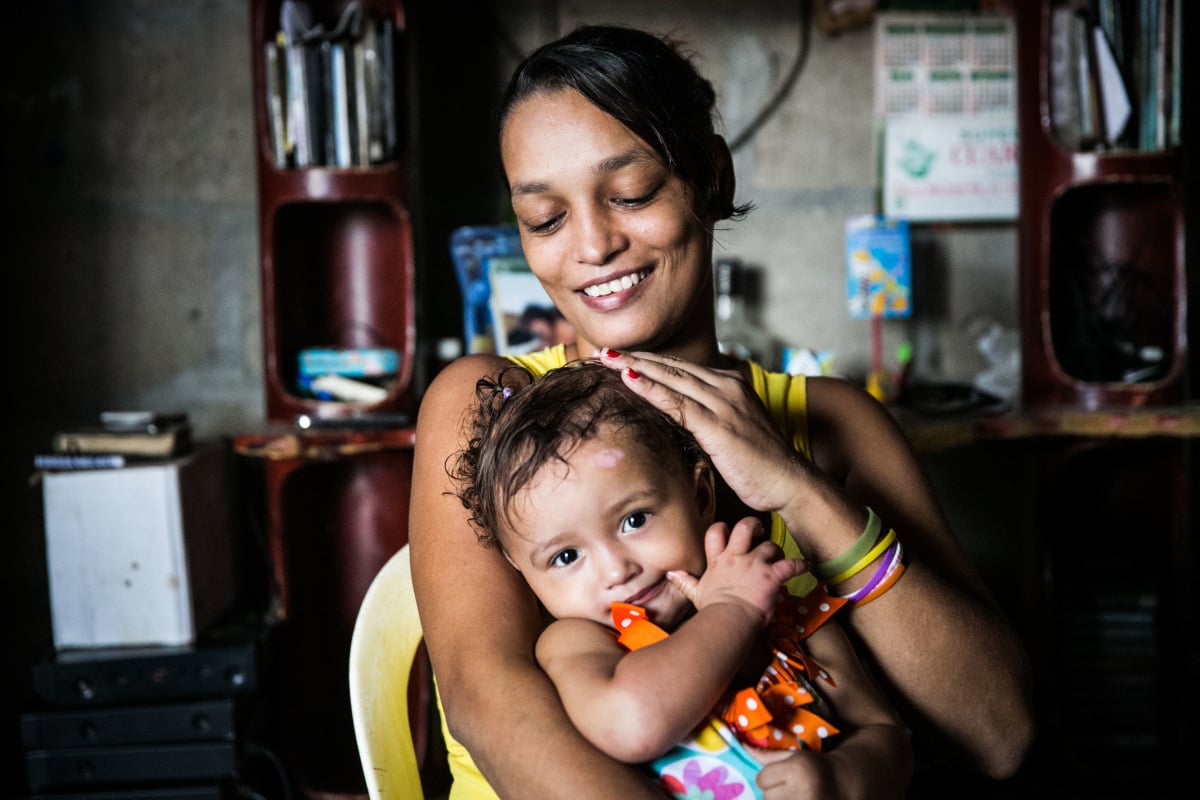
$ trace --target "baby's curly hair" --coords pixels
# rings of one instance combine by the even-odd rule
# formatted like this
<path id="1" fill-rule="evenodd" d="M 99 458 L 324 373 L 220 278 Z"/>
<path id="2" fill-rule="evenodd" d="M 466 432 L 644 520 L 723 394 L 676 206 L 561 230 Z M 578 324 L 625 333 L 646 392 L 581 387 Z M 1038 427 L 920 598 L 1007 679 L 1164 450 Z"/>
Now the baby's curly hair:
<path id="1" fill-rule="evenodd" d="M 545 464 L 554 459 L 565 462 L 577 445 L 597 434 L 601 425 L 610 424 L 635 433 L 639 444 L 664 462 L 664 467 L 673 466 L 689 471 L 697 465 L 711 463 L 690 432 L 624 386 L 619 373 L 593 360 L 582 360 L 551 371 L 537 381 L 522 366 L 507 367 L 496 376 L 479 379 L 476 388 L 477 406 L 470 421 L 468 446 L 451 457 L 448 472 L 457 485 L 457 492 L 483 544 L 497 545 L 496 531 L 511 519 L 509 514 L 512 498 L 531 482 Z"/>

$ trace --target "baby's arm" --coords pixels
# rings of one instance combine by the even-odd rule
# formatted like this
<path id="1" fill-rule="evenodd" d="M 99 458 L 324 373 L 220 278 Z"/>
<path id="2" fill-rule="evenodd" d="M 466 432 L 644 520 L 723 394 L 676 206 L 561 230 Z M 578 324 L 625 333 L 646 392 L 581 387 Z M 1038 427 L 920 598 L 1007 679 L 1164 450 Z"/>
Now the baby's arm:
<path id="1" fill-rule="evenodd" d="M 581 733 L 602 751 L 625 762 L 643 762 L 661 755 L 698 725 L 720 698 L 741 665 L 756 636 L 768 620 L 779 584 L 801 571 L 797 563 L 779 559 L 778 549 L 768 543 L 750 547 L 759 523 L 748 519 L 736 525 L 726 544 L 723 525 L 715 525 L 706 536 L 708 567 L 699 581 L 687 578 L 687 596 L 695 601 L 698 611 L 665 640 L 629 653 L 616 640 L 613 631 L 589 620 L 565 619 L 554 622 L 538 639 L 537 660 L 555 684 L 568 715 Z"/>
<path id="2" fill-rule="evenodd" d="M 766 800 L 800 797 L 821 797 L 830 800 L 850 800 L 904 797 L 913 771 L 913 755 L 908 733 L 898 717 L 869 676 L 844 631 L 835 620 L 830 620 L 804 642 L 811 656 L 834 677 L 836 687 L 817 679 L 815 684 L 834 710 L 834 720 L 842 731 L 841 739 L 825 752 L 788 752 L 756 750 L 755 754 L 766 764 L 757 779 Z"/>

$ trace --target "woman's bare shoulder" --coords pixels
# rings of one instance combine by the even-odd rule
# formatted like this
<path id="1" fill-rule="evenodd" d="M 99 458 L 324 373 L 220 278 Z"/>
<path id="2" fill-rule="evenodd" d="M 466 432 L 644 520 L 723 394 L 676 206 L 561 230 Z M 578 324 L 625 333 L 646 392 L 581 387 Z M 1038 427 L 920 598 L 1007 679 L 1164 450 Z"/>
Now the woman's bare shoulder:
<path id="1" fill-rule="evenodd" d="M 440 425 L 450 418 L 459 418 L 476 391 L 476 386 L 480 379 L 490 376 L 494 377 L 506 368 L 513 366 L 511 361 L 493 354 L 471 354 L 457 359 L 442 369 L 430 384 L 423 396 L 418 417 L 418 423 L 435 421 Z"/>

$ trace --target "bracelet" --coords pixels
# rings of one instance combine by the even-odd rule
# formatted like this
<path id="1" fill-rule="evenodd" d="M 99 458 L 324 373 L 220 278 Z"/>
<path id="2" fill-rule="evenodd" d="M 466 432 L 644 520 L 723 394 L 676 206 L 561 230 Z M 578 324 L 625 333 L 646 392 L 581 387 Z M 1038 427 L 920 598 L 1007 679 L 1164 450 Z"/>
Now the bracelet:
<path id="1" fill-rule="evenodd" d="M 863 570 L 891 546 L 896 539 L 895 529 L 889 529 L 888 534 L 854 565 L 828 579 L 828 583 L 832 585 L 842 582 L 857 574 Z"/>
<path id="2" fill-rule="evenodd" d="M 855 609 L 875 600 L 889 590 L 898 580 L 905 571 L 907 566 L 908 559 L 901 554 L 896 560 L 895 568 L 869 593 L 864 597 L 853 604 Z"/>
<path id="3" fill-rule="evenodd" d="M 881 530 L 881 520 L 871 508 L 867 507 L 868 519 L 865 529 L 856 541 L 844 552 L 826 561 L 813 565 L 812 572 L 817 579 L 826 580 L 830 576 L 840 574 L 861 560 L 877 541 Z"/>
<path id="4" fill-rule="evenodd" d="M 849 594 L 841 596 L 847 603 L 852 604 L 856 603 L 864 598 L 882 582 L 894 568 L 902 549 L 900 542 L 896 540 L 889 548 L 884 558 L 880 559 L 880 564 L 870 579 L 860 587 Z"/>

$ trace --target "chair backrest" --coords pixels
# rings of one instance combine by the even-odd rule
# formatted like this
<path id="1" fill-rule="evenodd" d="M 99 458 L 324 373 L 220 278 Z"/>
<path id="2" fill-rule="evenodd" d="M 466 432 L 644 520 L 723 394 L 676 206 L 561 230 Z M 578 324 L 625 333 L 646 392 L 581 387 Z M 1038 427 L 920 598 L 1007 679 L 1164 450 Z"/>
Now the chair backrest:
<path id="1" fill-rule="evenodd" d="M 390 800 L 422 797 L 421 779 L 409 714 L 409 678 L 423 636 L 411 581 L 409 549 L 406 545 L 388 560 L 369 586 L 357 616 L 352 635 L 349 660 L 349 685 L 354 729 L 369 796 L 373 800 Z"/>

